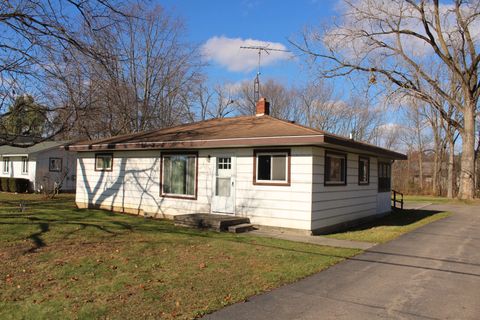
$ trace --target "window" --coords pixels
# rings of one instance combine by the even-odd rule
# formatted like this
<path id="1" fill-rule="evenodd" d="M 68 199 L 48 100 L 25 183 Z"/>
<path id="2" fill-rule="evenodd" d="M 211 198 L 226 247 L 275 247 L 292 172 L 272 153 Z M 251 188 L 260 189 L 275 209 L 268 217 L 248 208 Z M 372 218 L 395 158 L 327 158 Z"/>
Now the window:
<path id="1" fill-rule="evenodd" d="M 280 150 L 272 149 L 274 150 L 254 150 L 254 184 L 259 185 L 290 185 L 290 149 Z"/>
<path id="2" fill-rule="evenodd" d="M 22 157 L 22 172 L 23 174 L 27 174 L 28 172 L 28 157 Z"/>
<path id="3" fill-rule="evenodd" d="M 231 157 L 219 157 L 217 161 L 218 165 L 218 169 L 231 169 Z"/>
<path id="4" fill-rule="evenodd" d="M 358 165 L 359 165 L 358 177 L 358 181 L 359 185 L 368 185 L 369 183 L 369 158 L 367 157 L 359 157 L 359 161 Z"/>
<path id="5" fill-rule="evenodd" d="M 62 169 L 62 158 L 49 158 L 49 171 L 52 172 L 60 172 Z"/>
<path id="6" fill-rule="evenodd" d="M 160 157 L 162 158 L 161 171 L 161 196 L 166 196 L 196 199 L 196 191 L 197 187 L 196 183 L 198 166 L 197 165 L 197 153 L 185 153 L 177 154 L 165 153 Z"/>
<path id="7" fill-rule="evenodd" d="M 10 162 L 10 158 L 8 157 L 4 157 L 3 160 L 3 172 L 5 173 L 9 173 Z"/>
<path id="8" fill-rule="evenodd" d="M 378 169 L 378 192 L 390 192 L 391 188 L 391 164 L 389 163 L 379 162 Z"/>
<path id="9" fill-rule="evenodd" d="M 96 154 L 95 157 L 95 171 L 112 171 L 113 165 L 113 154 L 109 153 L 107 154 Z"/>
<path id="10" fill-rule="evenodd" d="M 346 155 L 344 154 L 336 153 L 328 152 L 328 150 L 325 154 L 325 185 L 346 185 Z"/>

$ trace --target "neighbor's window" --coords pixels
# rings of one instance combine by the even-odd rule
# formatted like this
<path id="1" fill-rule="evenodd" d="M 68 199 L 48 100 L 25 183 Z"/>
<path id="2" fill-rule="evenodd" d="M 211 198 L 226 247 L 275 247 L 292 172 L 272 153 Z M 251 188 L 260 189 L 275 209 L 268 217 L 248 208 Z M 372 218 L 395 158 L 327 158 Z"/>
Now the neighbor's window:
<path id="1" fill-rule="evenodd" d="M 22 173 L 24 173 L 24 174 L 28 173 L 28 157 L 22 157 Z"/>
<path id="2" fill-rule="evenodd" d="M 359 161 L 358 166 L 359 164 L 358 179 L 359 179 L 358 183 L 361 185 L 365 185 L 369 184 L 369 158 L 367 157 L 359 157 Z"/>
<path id="3" fill-rule="evenodd" d="M 325 185 L 346 185 L 346 155 L 344 154 L 335 153 L 329 152 L 325 152 Z"/>
<path id="4" fill-rule="evenodd" d="M 378 169 L 378 192 L 390 192 L 391 188 L 391 163 L 379 162 Z"/>
<path id="5" fill-rule="evenodd" d="M 254 150 L 255 165 L 254 169 L 255 175 L 254 184 L 265 184 L 286 185 L 290 185 L 290 176 L 289 178 L 290 165 L 289 161 L 290 155 L 290 150 Z"/>
<path id="6" fill-rule="evenodd" d="M 9 173 L 10 162 L 10 158 L 8 157 L 4 157 L 3 160 L 3 172 L 5 173 Z"/>
<path id="7" fill-rule="evenodd" d="M 197 153 L 183 153 L 181 154 L 162 154 L 162 175 L 161 196 L 176 196 L 190 198 L 196 198 Z"/>
<path id="8" fill-rule="evenodd" d="M 107 154 L 96 154 L 95 157 L 95 171 L 112 171 L 113 165 L 113 154 L 109 153 Z"/>
<path id="9" fill-rule="evenodd" d="M 49 158 L 49 171 L 52 172 L 60 172 L 62 169 L 62 158 Z"/>

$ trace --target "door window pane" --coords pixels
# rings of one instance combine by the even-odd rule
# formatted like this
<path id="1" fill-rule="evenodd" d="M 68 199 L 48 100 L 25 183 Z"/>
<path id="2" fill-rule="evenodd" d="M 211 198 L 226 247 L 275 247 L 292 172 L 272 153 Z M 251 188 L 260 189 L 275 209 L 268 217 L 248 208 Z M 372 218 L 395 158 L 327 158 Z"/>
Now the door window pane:
<path id="1" fill-rule="evenodd" d="M 231 183 L 231 179 L 230 177 L 226 178 L 217 177 L 216 184 L 216 196 L 226 197 L 230 197 L 231 187 L 230 188 Z"/>

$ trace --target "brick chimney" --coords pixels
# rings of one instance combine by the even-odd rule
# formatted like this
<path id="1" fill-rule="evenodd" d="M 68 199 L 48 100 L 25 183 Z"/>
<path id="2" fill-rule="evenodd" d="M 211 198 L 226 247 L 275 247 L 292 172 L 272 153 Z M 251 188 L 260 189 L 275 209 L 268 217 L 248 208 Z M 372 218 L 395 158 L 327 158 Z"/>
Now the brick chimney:
<path id="1" fill-rule="evenodd" d="M 256 116 L 258 116 L 269 115 L 269 111 L 270 103 L 265 99 L 267 98 L 260 98 L 256 104 Z"/>

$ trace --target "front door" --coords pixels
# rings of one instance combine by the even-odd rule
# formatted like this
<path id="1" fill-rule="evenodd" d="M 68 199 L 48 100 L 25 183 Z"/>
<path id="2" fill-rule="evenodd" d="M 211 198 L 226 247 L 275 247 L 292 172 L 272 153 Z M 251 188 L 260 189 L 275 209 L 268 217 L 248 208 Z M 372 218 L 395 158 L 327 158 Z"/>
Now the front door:
<path id="1" fill-rule="evenodd" d="M 235 214 L 235 181 L 234 177 L 235 163 L 235 158 L 231 155 L 220 155 L 215 158 L 215 165 L 213 186 L 212 207 L 212 212 L 217 213 L 224 213 Z"/>

